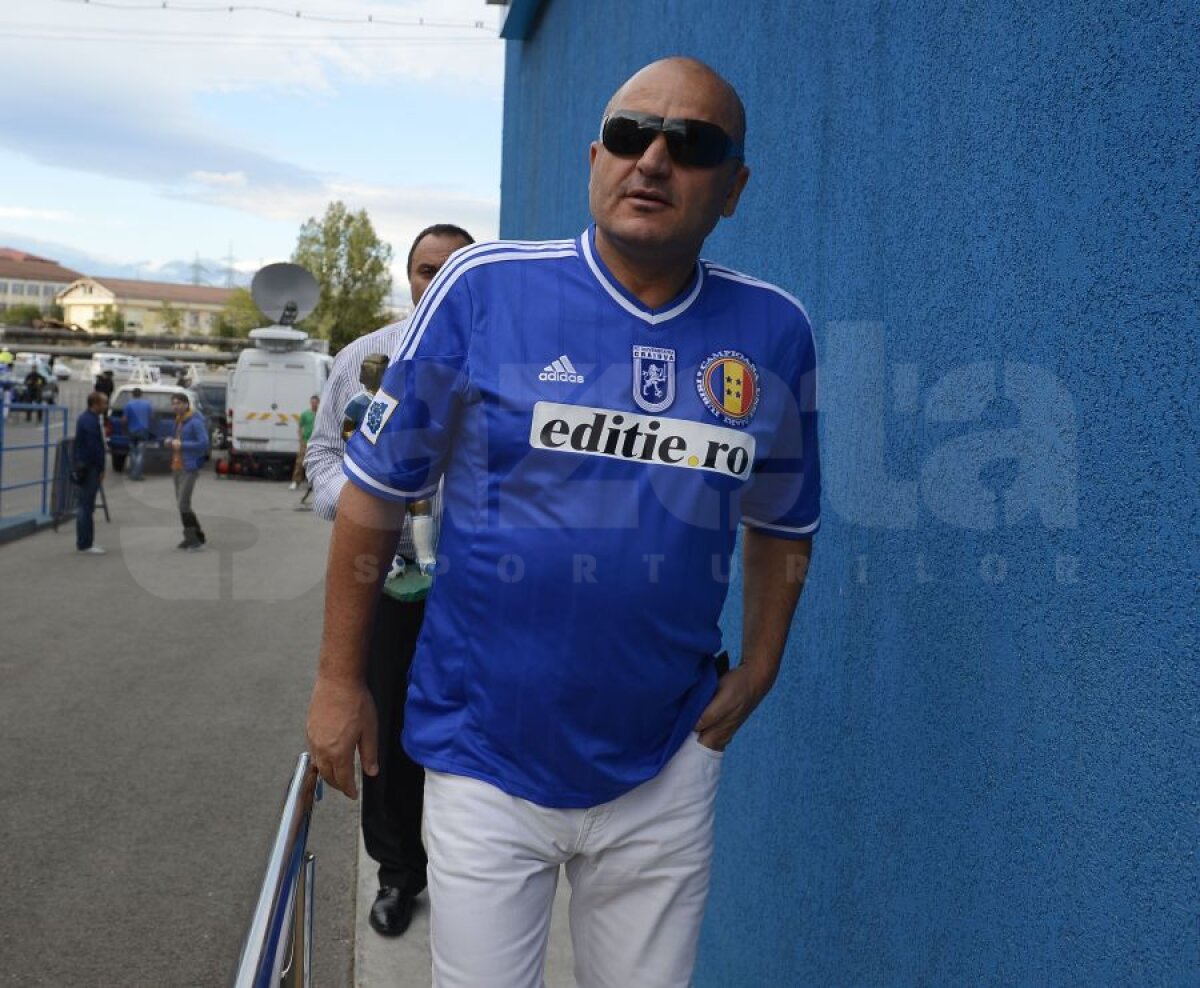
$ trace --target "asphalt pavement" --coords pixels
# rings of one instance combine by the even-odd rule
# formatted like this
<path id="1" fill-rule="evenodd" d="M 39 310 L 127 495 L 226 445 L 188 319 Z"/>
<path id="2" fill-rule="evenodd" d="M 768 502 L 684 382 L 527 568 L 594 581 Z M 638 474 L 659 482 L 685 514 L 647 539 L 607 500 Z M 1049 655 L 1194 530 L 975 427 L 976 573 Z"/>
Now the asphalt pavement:
<path id="1" fill-rule="evenodd" d="M 329 529 L 297 506 L 284 485 L 201 476 L 194 499 L 211 547 L 194 554 L 175 549 L 181 535 L 169 475 L 136 484 L 110 472 L 106 483 L 112 523 L 97 518 L 97 543 L 110 551 L 105 557 L 78 554 L 71 523 L 0 546 L 0 836 L 0 986 L 210 986 L 230 983 L 295 759 L 304 746 L 303 727 L 321 621 L 323 567 Z M 316 986 L 352 985 L 357 821 L 354 803 L 327 795 L 314 812 L 310 847 L 317 854 Z"/>
<path id="2" fill-rule="evenodd" d="M 72 523 L 0 546 L 0 876 L 0 986 L 35 986 L 216 986 L 230 983 L 296 757 L 305 746 L 303 728 L 321 624 L 324 568 L 330 527 L 302 507 L 283 483 L 219 478 L 205 470 L 193 500 L 209 541 L 204 552 L 182 552 L 170 476 L 150 476 L 142 484 L 110 471 L 106 482 L 111 524 L 96 513 L 96 543 L 110 550 L 103 557 L 76 553 Z M 374 866 L 360 849 L 356 803 L 329 792 L 314 811 L 309 847 L 317 856 L 314 987 L 404 988 L 429 985 L 428 904 L 424 896 L 409 934 L 389 941 L 369 930 L 366 919 L 374 887 Z M 563 894 L 556 909 L 547 972 L 547 988 L 572 985 Z"/>

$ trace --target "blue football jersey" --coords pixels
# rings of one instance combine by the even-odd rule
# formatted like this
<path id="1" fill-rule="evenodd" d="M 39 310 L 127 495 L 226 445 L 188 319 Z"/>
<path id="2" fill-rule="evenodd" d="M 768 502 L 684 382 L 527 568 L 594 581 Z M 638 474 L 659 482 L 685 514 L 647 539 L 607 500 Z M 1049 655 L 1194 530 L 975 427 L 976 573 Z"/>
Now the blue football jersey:
<path id="1" fill-rule="evenodd" d="M 513 795 L 553 807 L 588 807 L 611 800 L 655 775 L 685 740 L 716 689 L 713 655 L 721 648 L 718 620 L 727 590 L 737 526 L 742 523 L 781 538 L 810 538 L 819 524 L 819 471 L 816 418 L 816 361 L 811 328 L 801 305 L 776 287 L 700 260 L 687 287 L 667 306 L 652 310 L 630 295 L 604 266 L 590 229 L 573 241 L 479 243 L 454 253 L 428 288 L 358 432 L 348 443 L 345 469 L 352 482 L 382 499 L 426 498 L 444 479 L 444 510 L 435 580 L 411 673 L 403 743 L 414 759 L 432 769 L 483 779 Z"/>

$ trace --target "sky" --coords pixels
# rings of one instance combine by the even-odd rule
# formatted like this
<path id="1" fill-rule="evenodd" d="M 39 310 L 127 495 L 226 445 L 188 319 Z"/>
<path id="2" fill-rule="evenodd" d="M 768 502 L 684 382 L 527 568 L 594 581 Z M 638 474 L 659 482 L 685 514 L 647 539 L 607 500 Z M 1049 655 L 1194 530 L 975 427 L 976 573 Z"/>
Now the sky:
<path id="1" fill-rule="evenodd" d="M 0 244 L 44 255 L 85 273 L 189 281 L 198 256 L 205 283 L 225 285 L 230 256 L 241 283 L 263 264 L 289 259 L 303 221 L 320 216 L 334 199 L 367 212 L 379 236 L 393 247 L 393 299 L 408 301 L 404 262 L 412 236 L 432 222 L 457 222 L 479 239 L 497 236 L 498 224 L 504 42 L 497 37 L 501 9 L 478 0 L 289 0 L 265 0 L 0 0 L 0 210 Z"/>

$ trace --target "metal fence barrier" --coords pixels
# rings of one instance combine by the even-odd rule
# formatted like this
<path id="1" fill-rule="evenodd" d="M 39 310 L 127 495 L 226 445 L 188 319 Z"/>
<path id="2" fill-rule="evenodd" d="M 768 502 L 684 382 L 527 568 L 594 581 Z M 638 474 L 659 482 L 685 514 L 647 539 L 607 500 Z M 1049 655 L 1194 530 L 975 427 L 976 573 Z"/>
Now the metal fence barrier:
<path id="1" fill-rule="evenodd" d="M 303 752 L 299 757 L 288 791 L 256 905 L 244 942 L 233 988 L 310 988 L 313 920 L 314 857 L 306 848 L 313 804 L 321 798 L 321 784 L 309 755 Z"/>
<path id="2" fill-rule="evenodd" d="M 61 405 L 33 404 L 11 402 L 4 405 L 5 414 L 0 416 L 0 524 L 19 522 L 27 518 L 46 519 L 52 515 L 52 490 L 58 470 L 57 449 L 68 433 L 67 408 Z M 36 413 L 38 424 L 32 435 L 23 435 L 13 427 L 22 412 L 30 420 Z M 32 501 L 23 501 L 14 512 L 12 493 L 40 487 L 40 497 L 36 496 L 37 508 Z"/>

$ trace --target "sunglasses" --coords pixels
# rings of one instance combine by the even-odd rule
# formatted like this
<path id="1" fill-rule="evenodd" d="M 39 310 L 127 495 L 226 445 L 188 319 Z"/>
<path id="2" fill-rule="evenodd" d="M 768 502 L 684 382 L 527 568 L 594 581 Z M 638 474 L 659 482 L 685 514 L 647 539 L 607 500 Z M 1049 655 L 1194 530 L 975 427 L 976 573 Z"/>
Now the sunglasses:
<path id="1" fill-rule="evenodd" d="M 665 136 L 669 155 L 676 164 L 692 167 L 711 168 L 731 159 L 742 160 L 744 151 L 722 128 L 710 122 L 687 118 L 668 118 L 632 111 L 616 111 L 603 118 L 600 139 L 605 149 L 617 156 L 641 156 L 661 133 Z"/>

